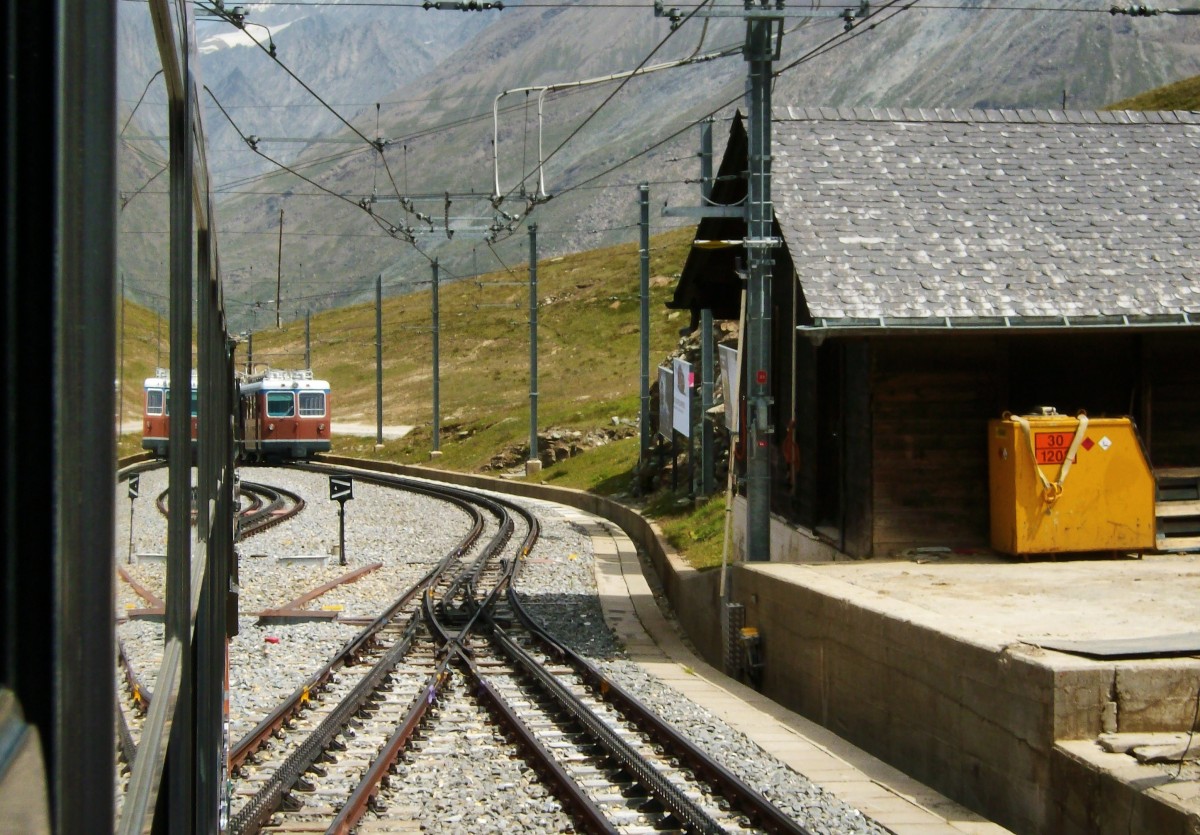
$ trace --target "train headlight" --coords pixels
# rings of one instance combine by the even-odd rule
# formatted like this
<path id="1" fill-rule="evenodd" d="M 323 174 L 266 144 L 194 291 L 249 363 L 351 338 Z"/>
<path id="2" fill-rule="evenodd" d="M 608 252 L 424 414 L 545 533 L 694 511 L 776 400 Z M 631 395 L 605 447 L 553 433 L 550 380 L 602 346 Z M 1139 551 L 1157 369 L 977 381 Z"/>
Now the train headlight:
<path id="1" fill-rule="evenodd" d="M 275 427 L 273 423 L 269 423 L 271 424 L 268 424 L 268 431 L 274 431 Z"/>

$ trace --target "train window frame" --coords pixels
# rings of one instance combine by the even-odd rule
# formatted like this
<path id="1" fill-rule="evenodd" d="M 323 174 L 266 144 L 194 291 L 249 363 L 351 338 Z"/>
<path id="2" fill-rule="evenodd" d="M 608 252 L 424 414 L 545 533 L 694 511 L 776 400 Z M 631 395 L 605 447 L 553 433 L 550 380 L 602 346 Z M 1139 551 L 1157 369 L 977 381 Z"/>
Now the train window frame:
<path id="1" fill-rule="evenodd" d="M 324 417 L 326 413 L 326 399 L 325 392 L 321 391 L 297 391 L 297 404 L 299 416 L 303 418 L 317 418 Z M 312 406 L 306 406 L 306 401 L 312 401 L 319 402 L 319 408 Z"/>
<path id="2" fill-rule="evenodd" d="M 159 416 L 165 414 L 165 394 L 163 389 L 146 389 L 146 411 L 147 415 Z"/>
<path id="3" fill-rule="evenodd" d="M 289 391 L 268 391 L 266 394 L 266 414 L 268 418 L 290 418 L 295 417 L 296 407 L 294 394 Z M 285 398 L 287 408 L 285 412 L 278 411 L 278 408 L 285 403 Z"/>

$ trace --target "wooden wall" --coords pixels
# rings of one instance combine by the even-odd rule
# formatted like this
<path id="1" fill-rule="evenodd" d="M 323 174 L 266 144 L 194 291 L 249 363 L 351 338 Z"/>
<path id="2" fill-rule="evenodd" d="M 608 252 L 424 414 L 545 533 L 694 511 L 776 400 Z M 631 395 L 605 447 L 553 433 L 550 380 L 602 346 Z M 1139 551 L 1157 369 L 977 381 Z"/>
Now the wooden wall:
<path id="1" fill-rule="evenodd" d="M 872 396 L 871 383 L 872 352 L 870 342 L 864 339 L 849 341 L 845 346 L 844 369 L 845 373 L 844 418 L 842 429 L 844 466 L 843 519 L 842 550 L 853 556 L 869 556 L 873 548 L 872 535 L 875 528 L 872 483 L 874 468 L 872 438 L 875 431 L 871 411 Z"/>
<path id="2" fill-rule="evenodd" d="M 1179 467 L 1200 468 L 1200 332 L 1150 334 L 1144 337 L 1144 366 L 1149 382 L 1146 388 L 1146 398 L 1149 404 L 1147 425 L 1142 430 L 1147 437 L 1151 461 L 1155 467 Z"/>
<path id="3" fill-rule="evenodd" d="M 872 448 L 872 549 L 875 556 L 887 556 L 908 548 L 922 546 L 985 547 L 989 539 L 989 512 L 986 427 L 988 419 L 1000 416 L 998 397 L 1006 388 L 999 379 L 1004 360 L 996 338 L 942 334 L 873 340 L 871 380 Z"/>
<path id="4" fill-rule="evenodd" d="M 796 367 L 798 439 L 802 450 L 798 489 L 785 516 L 819 534 L 851 556 L 888 556 L 920 545 L 986 549 L 990 538 L 986 423 L 1006 412 L 1027 413 L 1036 406 L 1055 406 L 1062 415 L 1085 409 L 1091 416 L 1134 416 L 1155 466 L 1200 468 L 1200 332 L 1160 333 L 1062 333 L 977 335 L 940 331 L 918 336 L 881 336 L 868 339 L 828 339 L 818 347 L 800 339 Z M 786 408 L 780 422 L 786 427 Z"/>

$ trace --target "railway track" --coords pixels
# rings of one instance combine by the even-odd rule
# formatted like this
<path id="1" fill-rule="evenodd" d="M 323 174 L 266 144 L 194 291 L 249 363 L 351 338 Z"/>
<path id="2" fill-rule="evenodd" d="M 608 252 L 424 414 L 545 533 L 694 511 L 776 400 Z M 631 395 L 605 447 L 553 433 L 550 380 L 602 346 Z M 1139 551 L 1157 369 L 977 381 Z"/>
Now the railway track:
<path id="1" fill-rule="evenodd" d="M 447 752 L 469 734 L 469 756 L 497 763 L 525 763 L 505 785 L 526 799 L 505 798 L 503 806 L 528 805 L 552 829 L 612 833 L 808 832 L 579 656 L 544 631 L 526 611 L 513 583 L 540 536 L 538 519 L 514 503 L 467 491 L 354 471 L 355 478 L 396 489 L 412 489 L 452 503 L 471 518 L 470 530 L 427 574 L 400 595 L 231 749 L 229 761 L 234 790 L 229 831 L 403 831 L 406 822 L 453 828 L 472 813 L 450 794 L 438 800 L 442 821 L 431 821 L 414 803 L 407 784 L 424 773 L 453 773 Z M 270 493 L 253 485 L 247 509 L 266 518 L 279 512 Z M 309 464 L 302 469 L 328 473 L 334 469 Z"/>
<path id="2" fill-rule="evenodd" d="M 236 524 L 236 539 L 240 540 L 284 522 L 298 514 L 305 508 L 305 500 L 296 493 L 282 488 L 254 482 L 240 481 L 237 487 L 239 505 Z M 155 505 L 162 516 L 169 515 L 169 490 L 163 490 L 157 495 Z M 194 525 L 196 519 L 196 508 L 191 506 L 191 520 Z"/>

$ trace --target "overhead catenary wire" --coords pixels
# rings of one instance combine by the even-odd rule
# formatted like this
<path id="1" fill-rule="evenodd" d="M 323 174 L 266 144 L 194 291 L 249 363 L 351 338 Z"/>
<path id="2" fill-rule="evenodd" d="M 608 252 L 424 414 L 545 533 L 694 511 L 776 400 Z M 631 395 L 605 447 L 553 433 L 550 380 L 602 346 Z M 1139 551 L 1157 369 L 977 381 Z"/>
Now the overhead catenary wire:
<path id="1" fill-rule="evenodd" d="M 403 209 L 421 220 L 428 221 L 428 218 L 413 209 L 411 202 L 401 192 L 392 173 L 385 154 L 386 143 L 380 138 L 372 141 L 332 106 L 278 57 L 274 44 L 266 47 L 246 29 L 245 18 L 214 4 L 200 4 L 200 8 L 214 14 L 237 28 L 310 95 L 335 117 L 368 145 L 376 149 L 382 161 L 389 180 Z M 232 119 L 225 113 L 226 117 L 232 123 Z"/>
<path id="2" fill-rule="evenodd" d="M 125 132 L 137 111 L 145 99 L 150 87 L 157 78 L 162 75 L 163 71 L 160 67 L 147 82 L 141 94 L 129 114 L 118 135 L 123 137 Z"/>
<path id="3" fill-rule="evenodd" d="M 659 148 L 700 124 L 707 119 L 734 105 L 743 98 L 743 94 L 739 93 L 701 116 L 689 121 L 681 127 L 636 153 L 558 192 L 554 197 L 559 197 L 576 190 L 583 188 Z M 784 67 L 773 72 L 773 77 L 777 77 L 781 74 L 824 54 L 841 43 L 847 42 L 847 32 L 842 30 Z M 870 14 L 858 20 L 852 32 L 858 31 L 863 24 L 885 11 L 898 4 L 901 0 L 889 0 L 877 8 L 872 8 Z M 917 0 L 907 0 L 899 11 L 906 11 L 916 4 Z M 883 21 L 890 20 L 895 13 Z"/>
<path id="4" fill-rule="evenodd" d="M 568 135 L 547 155 L 543 158 L 539 150 L 539 160 L 538 169 L 539 175 L 544 169 L 545 163 L 555 156 L 582 131 L 631 80 L 644 70 L 647 64 L 666 44 L 679 29 L 672 27 L 668 33 L 646 56 L 632 71 L 622 77 L 618 86 L 605 97 Z M 500 193 L 497 168 L 496 193 L 493 203 L 498 207 L 506 197 L 511 196 L 516 188 L 504 194 Z M 682 19 L 684 23 L 691 19 L 710 0 L 705 0 Z M 496 103 L 506 93 L 501 93 L 496 99 Z M 585 82 L 576 82 L 573 86 L 579 86 Z"/>
<path id="5" fill-rule="evenodd" d="M 262 7 L 281 6 L 332 8 L 370 8 L 425 9 L 425 2 L 400 2 L 396 0 L 384 0 L 380 2 L 367 2 L 363 0 L 351 0 L 344 2 L 337 0 L 263 0 L 253 5 Z M 926 4 L 922 2 L 921 7 L 928 10 L 973 11 L 1027 11 L 1095 14 L 1111 14 L 1111 8 L 1050 6 L 1012 5 L 970 5 L 955 3 Z M 562 2 L 539 2 L 533 1 L 503 7 L 506 14 L 535 9 L 559 9 L 575 11 L 618 9 L 645 10 L 648 4 L 634 0 L 582 3 Z M 1183 12 L 1189 14 L 1199 14 L 1200 10 L 1181 9 L 1161 10 L 1162 14 Z M 680 11 L 696 7 L 701 4 L 675 4 Z M 126 2 L 144 3 L 148 0 L 122 0 Z"/>
<path id="6" fill-rule="evenodd" d="M 366 213 L 382 229 L 391 237 L 402 239 L 415 246 L 415 242 L 410 231 L 389 223 L 385 224 L 384 220 L 354 201 L 305 176 L 298 171 L 271 157 L 253 146 L 231 116 L 225 111 L 220 102 L 206 85 L 205 90 L 237 133 L 258 154 L 266 160 L 329 195 L 345 202 Z"/>
<path id="7" fill-rule="evenodd" d="M 876 17 L 882 9 L 876 10 L 856 27 L 852 32 L 851 36 L 847 37 L 841 33 L 815 49 L 806 55 L 775 72 L 776 77 L 783 72 L 787 71 L 804 62 L 824 54 L 839 45 L 839 42 L 843 43 L 857 36 L 863 32 L 886 21 L 899 12 L 913 8 L 914 3 L 908 2 L 899 9 L 895 10 L 892 14 L 876 21 L 869 27 L 863 25 L 866 21 Z M 599 174 L 574 184 L 565 189 L 561 194 L 576 190 L 587 188 L 616 188 L 621 186 L 596 184 L 595 181 L 611 173 L 615 170 L 652 151 L 666 142 L 676 137 L 684 131 L 692 127 L 701 120 L 696 120 L 686 125 L 680 130 L 675 132 L 664 139 L 644 149 L 638 153 L 606 169 Z M 569 142 L 586 125 L 588 120 L 585 120 L 556 148 L 554 153 L 556 153 Z M 592 112 L 588 119 L 594 118 L 599 109 L 617 93 L 622 88 L 618 87 L 603 103 Z M 712 115 L 724 108 L 736 102 L 741 96 L 739 96 L 723 104 L 708 115 Z M 293 173 L 296 173 L 286 166 L 281 165 L 263 154 L 259 154 L 269 160 L 283 170 Z M 335 197 L 342 197 L 342 196 L 320 186 L 322 192 Z M 885 9 L 896 5 L 895 2 L 884 5 Z M 926 8 L 926 4 L 922 4 L 922 8 Z M 363 4 L 366 5 L 380 5 L 378 4 Z M 579 232 L 583 230 L 573 230 Z M 565 232 L 561 234 L 569 234 Z M 646 60 L 649 60 L 649 55 Z"/>

